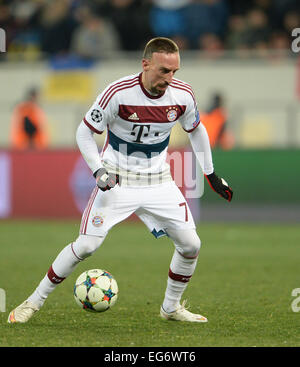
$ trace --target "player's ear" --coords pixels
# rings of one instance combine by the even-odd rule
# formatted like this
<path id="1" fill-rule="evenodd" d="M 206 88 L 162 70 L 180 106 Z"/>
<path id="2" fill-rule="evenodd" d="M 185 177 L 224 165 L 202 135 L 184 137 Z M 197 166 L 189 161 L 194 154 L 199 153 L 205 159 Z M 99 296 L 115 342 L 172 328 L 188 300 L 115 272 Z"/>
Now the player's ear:
<path id="1" fill-rule="evenodd" d="M 150 60 L 148 59 L 144 59 L 146 58 L 142 59 L 142 67 L 144 71 L 148 71 L 150 67 Z"/>

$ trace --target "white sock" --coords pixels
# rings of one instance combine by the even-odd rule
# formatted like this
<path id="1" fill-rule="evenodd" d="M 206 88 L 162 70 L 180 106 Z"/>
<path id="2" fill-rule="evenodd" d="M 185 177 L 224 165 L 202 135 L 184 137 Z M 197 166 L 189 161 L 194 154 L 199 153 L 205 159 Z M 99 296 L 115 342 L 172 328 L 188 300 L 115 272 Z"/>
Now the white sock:
<path id="1" fill-rule="evenodd" d="M 44 303 L 49 294 L 55 289 L 57 285 L 61 283 L 66 277 L 72 273 L 78 263 L 82 260 L 74 253 L 73 248 L 73 244 L 69 244 L 60 252 L 49 269 L 48 272 L 39 284 L 33 294 L 29 296 L 27 300 L 35 304 L 40 308 Z"/>
<path id="2" fill-rule="evenodd" d="M 56 288 L 57 284 L 52 283 L 49 279 L 47 273 L 33 293 L 29 296 L 27 300 L 33 303 L 39 308 L 41 308 L 49 294 Z"/>
<path id="3" fill-rule="evenodd" d="M 179 254 L 177 250 L 175 250 L 171 261 L 165 296 L 162 307 L 165 311 L 169 313 L 175 311 L 179 307 L 181 298 L 196 267 L 197 262 L 197 258 L 186 258 Z"/>

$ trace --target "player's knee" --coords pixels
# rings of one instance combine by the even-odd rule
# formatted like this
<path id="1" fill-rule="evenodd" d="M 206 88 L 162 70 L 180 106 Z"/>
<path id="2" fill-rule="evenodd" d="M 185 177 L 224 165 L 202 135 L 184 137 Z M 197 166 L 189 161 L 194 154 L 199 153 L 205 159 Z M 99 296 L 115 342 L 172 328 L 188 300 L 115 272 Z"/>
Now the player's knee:
<path id="1" fill-rule="evenodd" d="M 174 230 L 168 232 L 169 236 L 173 239 L 175 246 L 178 252 L 183 256 L 189 258 L 193 258 L 197 257 L 201 247 L 201 241 L 196 231 L 194 230 L 178 231 L 174 231 Z"/>
<path id="2" fill-rule="evenodd" d="M 87 257 L 92 255 L 100 246 L 102 243 L 104 239 L 104 237 L 93 236 L 87 235 L 79 235 L 79 236 L 75 242 L 74 241 L 73 247 L 74 251 L 78 257 L 83 259 Z"/>
<path id="3" fill-rule="evenodd" d="M 182 250 L 181 254 L 185 257 L 190 258 L 194 258 L 198 256 L 201 246 L 201 241 L 197 234 L 194 236 L 189 238 L 182 248 Z"/>

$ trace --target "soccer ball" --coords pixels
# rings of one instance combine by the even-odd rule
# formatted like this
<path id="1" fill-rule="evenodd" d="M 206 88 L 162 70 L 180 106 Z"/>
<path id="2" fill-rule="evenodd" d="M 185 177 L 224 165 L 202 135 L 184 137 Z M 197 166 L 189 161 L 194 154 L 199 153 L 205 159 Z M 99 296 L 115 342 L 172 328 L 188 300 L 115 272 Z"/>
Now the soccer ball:
<path id="1" fill-rule="evenodd" d="M 103 312 L 109 309 L 116 303 L 118 295 L 118 286 L 116 281 L 112 275 L 108 272 L 104 270 L 98 269 L 92 269 L 84 272 L 78 277 L 75 283 L 74 290 L 74 297 L 77 304 L 82 308 L 87 311 L 98 312 Z"/>

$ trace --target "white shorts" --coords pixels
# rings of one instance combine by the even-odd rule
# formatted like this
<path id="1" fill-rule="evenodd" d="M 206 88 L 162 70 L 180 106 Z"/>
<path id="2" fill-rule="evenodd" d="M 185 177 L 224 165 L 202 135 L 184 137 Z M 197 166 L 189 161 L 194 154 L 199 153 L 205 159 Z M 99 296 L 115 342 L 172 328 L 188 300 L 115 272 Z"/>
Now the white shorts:
<path id="1" fill-rule="evenodd" d="M 81 234 L 100 236 L 105 236 L 114 225 L 124 220 L 134 213 L 144 222 L 152 234 L 157 238 L 166 235 L 166 229 L 173 229 L 181 230 L 190 229 L 195 229 L 195 224 L 190 210 L 184 197 L 174 181 L 170 181 L 161 184 L 149 186 L 138 187 L 117 185 L 110 190 L 103 192 L 97 186 L 93 191 L 82 217 L 80 229 Z"/>

